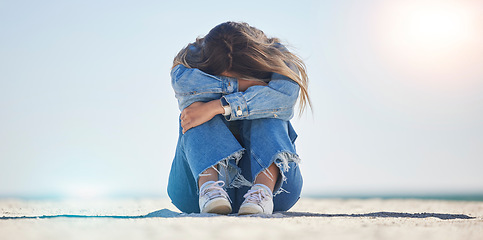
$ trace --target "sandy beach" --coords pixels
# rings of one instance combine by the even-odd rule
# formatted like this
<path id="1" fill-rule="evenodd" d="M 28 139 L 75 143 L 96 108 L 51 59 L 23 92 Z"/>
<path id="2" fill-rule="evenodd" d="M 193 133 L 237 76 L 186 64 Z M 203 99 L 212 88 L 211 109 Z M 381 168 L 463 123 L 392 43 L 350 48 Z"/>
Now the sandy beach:
<path id="1" fill-rule="evenodd" d="M 226 216 L 206 214 L 182 214 L 166 199 L 136 199 L 87 201 L 71 200 L 56 201 L 4 199 L 0 201 L 0 238 L 12 240 L 17 239 L 323 239 L 483 239 L 483 202 L 421 200 L 343 199 L 317 199 L 303 198 L 289 212 L 278 212 L 268 216 L 238 216 L 234 214 Z"/>

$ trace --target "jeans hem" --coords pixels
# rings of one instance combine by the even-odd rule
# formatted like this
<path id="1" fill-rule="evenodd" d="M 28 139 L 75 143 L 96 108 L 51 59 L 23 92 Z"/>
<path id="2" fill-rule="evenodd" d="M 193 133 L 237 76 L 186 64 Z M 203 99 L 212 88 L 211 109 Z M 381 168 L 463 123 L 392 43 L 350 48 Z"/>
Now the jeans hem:
<path id="1" fill-rule="evenodd" d="M 284 174 L 290 170 L 289 162 L 295 162 L 297 165 L 300 164 L 301 160 L 297 154 L 290 152 L 286 151 L 282 151 L 275 154 L 273 158 L 267 166 L 262 168 L 255 176 L 263 173 L 269 178 L 273 180 L 273 175 L 267 170 L 269 166 L 273 163 L 278 167 L 280 176 L 277 180 L 275 186 L 273 190 L 273 196 L 277 195 L 284 192 L 291 193 L 282 188 L 283 184 L 287 182 L 287 178 Z M 256 176 L 255 178 L 254 182 L 256 180 Z"/>
<path id="2" fill-rule="evenodd" d="M 212 168 L 218 173 L 218 180 L 224 181 L 226 188 L 239 188 L 243 186 L 252 186 L 252 183 L 245 178 L 241 173 L 241 169 L 237 166 L 245 150 L 246 149 L 241 149 L 236 151 L 225 158 L 217 162 L 203 170 L 198 176 L 198 183 L 199 181 L 199 177 L 203 175 L 203 174 L 207 169 Z M 199 195 L 199 188 L 197 192 Z"/>

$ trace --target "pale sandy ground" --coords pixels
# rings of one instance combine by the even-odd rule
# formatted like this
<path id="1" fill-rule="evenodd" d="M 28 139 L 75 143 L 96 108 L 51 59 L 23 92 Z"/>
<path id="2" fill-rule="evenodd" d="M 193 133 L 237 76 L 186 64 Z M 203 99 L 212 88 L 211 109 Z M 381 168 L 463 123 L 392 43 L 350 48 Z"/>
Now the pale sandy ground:
<path id="1" fill-rule="evenodd" d="M 313 199 L 300 199 L 295 207 L 288 212 L 277 213 L 269 217 L 257 216 L 250 217 L 201 215 L 197 214 L 179 214 L 167 199 L 108 200 L 88 201 L 27 201 L 11 199 L 0 200 L 0 239 L 10 240 L 19 239 L 188 239 L 242 239 L 246 240 L 261 239 L 432 239 L 483 239 L 483 202 L 434 201 L 428 200 L 389 200 L 371 199 L 367 200 Z"/>

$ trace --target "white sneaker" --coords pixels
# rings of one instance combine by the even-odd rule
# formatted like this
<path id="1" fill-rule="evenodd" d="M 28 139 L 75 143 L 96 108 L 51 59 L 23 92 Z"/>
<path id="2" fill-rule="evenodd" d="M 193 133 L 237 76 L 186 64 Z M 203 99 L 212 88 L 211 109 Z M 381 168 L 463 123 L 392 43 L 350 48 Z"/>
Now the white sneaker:
<path id="1" fill-rule="evenodd" d="M 241 206 L 238 215 L 257 214 L 272 214 L 273 210 L 273 202 L 272 191 L 266 186 L 262 184 L 255 184 L 244 196 L 245 199 Z"/>
<path id="2" fill-rule="evenodd" d="M 231 205 L 228 194 L 226 192 L 223 188 L 225 182 L 221 181 L 208 181 L 202 185 L 200 189 L 199 202 L 200 212 L 203 213 L 230 214 L 232 210 Z"/>

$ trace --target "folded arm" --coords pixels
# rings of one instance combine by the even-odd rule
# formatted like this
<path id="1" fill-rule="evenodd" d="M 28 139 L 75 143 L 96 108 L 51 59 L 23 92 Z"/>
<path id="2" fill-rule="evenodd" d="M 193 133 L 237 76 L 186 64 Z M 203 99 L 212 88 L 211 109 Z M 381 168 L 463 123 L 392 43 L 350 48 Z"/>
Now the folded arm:
<path id="1" fill-rule="evenodd" d="M 171 83 L 175 93 L 176 99 L 177 97 L 179 109 L 182 110 L 188 106 L 195 102 L 205 102 L 216 99 L 220 99 L 222 95 L 234 93 L 238 91 L 238 82 L 236 78 L 220 76 L 216 76 L 205 73 L 198 69 L 194 68 L 188 68 L 182 65 L 176 65 L 171 72 Z"/>
<path id="2" fill-rule="evenodd" d="M 227 120 L 235 120 L 267 118 L 277 118 L 288 121 L 293 117 L 294 108 L 299 92 L 299 87 L 297 83 L 285 76 L 275 73 L 273 73 L 270 81 L 267 86 L 252 86 L 243 92 L 237 92 L 222 96 L 222 102 L 230 105 L 232 111 L 230 115 L 226 116 Z"/>
<path id="3" fill-rule="evenodd" d="M 224 113 L 222 103 L 227 104 L 231 107 L 231 113 L 225 119 L 230 120 L 255 119 L 262 118 L 279 118 L 288 121 L 293 117 L 293 109 L 299 93 L 299 85 L 289 78 L 273 72 L 270 82 L 267 84 L 258 82 L 241 80 L 239 81 L 235 78 L 209 75 L 197 69 L 186 68 L 185 66 L 177 65 L 171 73 L 172 83 L 180 110 L 182 110 L 181 119 L 181 124 L 184 132 L 209 120 L 216 115 Z"/>

